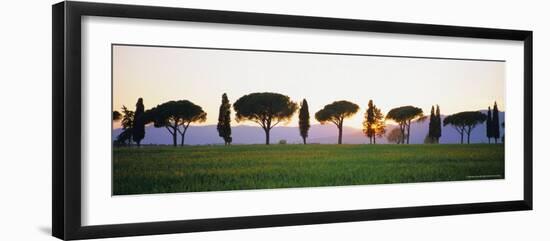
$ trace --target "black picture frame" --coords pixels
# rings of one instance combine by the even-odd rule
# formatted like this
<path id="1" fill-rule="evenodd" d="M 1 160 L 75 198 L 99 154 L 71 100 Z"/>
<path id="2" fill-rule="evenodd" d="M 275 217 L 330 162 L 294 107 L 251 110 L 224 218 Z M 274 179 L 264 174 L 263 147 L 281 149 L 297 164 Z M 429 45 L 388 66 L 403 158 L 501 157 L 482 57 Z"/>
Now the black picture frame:
<path id="1" fill-rule="evenodd" d="M 53 133 L 52 166 L 53 184 L 52 207 L 52 232 L 55 237 L 66 240 L 191 232 L 314 224 L 451 215 L 527 210 L 532 210 L 533 205 L 532 178 L 532 111 L 533 35 L 532 31 L 498 29 L 452 26 L 314 17 L 238 12 L 161 7 L 80 2 L 60 2 L 52 6 L 53 41 L 52 48 L 53 112 L 52 129 Z M 524 192 L 523 199 L 509 201 L 409 207 L 288 214 L 155 222 L 89 226 L 82 226 L 81 221 L 81 124 L 81 20 L 82 16 L 94 16 L 220 23 L 336 30 L 440 36 L 524 41 Z"/>

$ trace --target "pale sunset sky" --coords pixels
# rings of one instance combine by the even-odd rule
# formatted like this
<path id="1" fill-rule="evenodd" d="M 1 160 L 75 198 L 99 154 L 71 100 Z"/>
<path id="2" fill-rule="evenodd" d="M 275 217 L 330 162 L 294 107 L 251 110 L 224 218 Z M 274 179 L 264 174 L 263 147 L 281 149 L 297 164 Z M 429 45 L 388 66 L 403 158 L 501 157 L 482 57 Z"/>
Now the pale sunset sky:
<path id="1" fill-rule="evenodd" d="M 359 104 L 360 110 L 356 115 L 344 121 L 343 125 L 360 128 L 369 98 L 386 114 L 392 108 L 407 105 L 412 105 L 423 109 L 424 113 L 429 115 L 431 106 L 438 104 L 445 115 L 463 111 L 484 110 L 496 100 L 501 111 L 505 111 L 505 62 L 488 61 L 427 59 L 413 58 L 386 57 L 270 52 L 131 46 L 114 45 L 113 50 L 113 110 L 120 110 L 123 104 L 133 111 L 138 97 L 144 98 L 145 110 L 167 101 L 186 99 L 202 107 L 207 114 L 207 121 L 199 125 L 216 124 L 222 94 L 227 93 L 231 104 L 241 96 L 254 92 L 274 92 L 286 95 L 296 102 L 306 98 L 308 102 L 312 124 L 318 124 L 314 117 L 315 113 L 325 105 L 337 100 L 346 100 Z M 297 126 L 298 114 L 295 115 L 287 126 Z M 252 122 L 236 123 L 232 109 L 233 124 L 257 125 Z"/>

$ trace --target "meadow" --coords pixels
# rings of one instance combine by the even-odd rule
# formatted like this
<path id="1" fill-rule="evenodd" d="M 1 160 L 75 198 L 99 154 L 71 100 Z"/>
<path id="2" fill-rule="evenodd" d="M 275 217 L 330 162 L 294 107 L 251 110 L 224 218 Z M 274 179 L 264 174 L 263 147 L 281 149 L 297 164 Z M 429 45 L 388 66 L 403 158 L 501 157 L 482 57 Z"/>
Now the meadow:
<path id="1" fill-rule="evenodd" d="M 451 144 L 425 145 L 312 145 L 244 145 L 220 146 L 150 147 L 127 147 L 113 148 L 113 195 L 165 193 L 282 188 L 403 183 L 453 181 L 504 178 L 504 146 L 500 144 L 485 144 L 457 145 Z"/>

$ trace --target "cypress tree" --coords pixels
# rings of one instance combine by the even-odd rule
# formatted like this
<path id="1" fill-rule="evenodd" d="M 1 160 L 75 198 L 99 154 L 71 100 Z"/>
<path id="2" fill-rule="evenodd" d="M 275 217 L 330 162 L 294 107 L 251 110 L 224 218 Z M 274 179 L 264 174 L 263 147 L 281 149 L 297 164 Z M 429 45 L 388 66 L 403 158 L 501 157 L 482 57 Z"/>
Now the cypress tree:
<path id="1" fill-rule="evenodd" d="M 308 132 L 310 127 L 310 120 L 309 109 L 308 104 L 306 99 L 303 99 L 300 110 L 299 111 L 299 124 L 300 134 L 303 140 L 303 144 L 306 144 L 306 140 L 308 136 Z"/>
<path id="2" fill-rule="evenodd" d="M 219 114 L 217 128 L 218 133 L 220 137 L 224 139 L 224 144 L 226 145 L 230 145 L 232 141 L 231 132 L 231 118 L 230 116 L 231 112 L 230 107 L 231 109 L 231 104 L 230 104 L 227 96 L 225 92 L 222 96 L 222 102 L 219 109 Z"/>
<path id="3" fill-rule="evenodd" d="M 436 123 L 435 127 L 434 136 L 436 140 L 436 143 L 439 143 L 439 140 L 442 135 L 441 124 L 441 120 L 440 109 L 439 105 L 436 105 L 436 109 L 435 118 Z"/>
<path id="4" fill-rule="evenodd" d="M 486 128 L 486 134 L 489 143 L 491 142 L 491 138 L 493 138 L 493 126 L 492 115 L 490 106 L 489 105 L 487 113 Z"/>
<path id="5" fill-rule="evenodd" d="M 133 139 L 137 144 L 138 147 L 140 147 L 140 142 L 144 139 L 145 135 L 145 122 L 143 117 L 144 115 L 144 108 L 143 99 L 139 98 L 136 104 L 136 109 L 134 113 L 133 136 L 132 134 Z"/>
<path id="6" fill-rule="evenodd" d="M 434 108 L 432 105 L 430 113 L 430 118 L 428 135 L 429 143 L 433 143 L 435 139 L 435 134 L 437 121 L 436 120 Z"/>
<path id="7" fill-rule="evenodd" d="M 500 137 L 500 129 L 499 112 L 498 107 L 496 101 L 495 102 L 493 108 L 492 121 L 493 123 L 492 134 L 496 144 L 497 142 L 498 144 L 498 140 Z"/>

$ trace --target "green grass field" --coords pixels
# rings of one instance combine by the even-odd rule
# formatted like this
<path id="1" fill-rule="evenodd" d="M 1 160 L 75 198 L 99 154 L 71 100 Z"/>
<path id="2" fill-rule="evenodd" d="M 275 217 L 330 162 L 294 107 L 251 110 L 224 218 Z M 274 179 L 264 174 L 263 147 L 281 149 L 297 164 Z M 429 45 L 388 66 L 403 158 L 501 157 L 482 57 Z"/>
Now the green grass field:
<path id="1" fill-rule="evenodd" d="M 269 145 L 200 146 L 168 147 L 114 148 L 113 156 L 113 195 L 209 191 L 281 188 L 356 185 L 448 181 L 504 178 L 504 145 L 486 144 L 472 144 L 470 145 Z"/>

